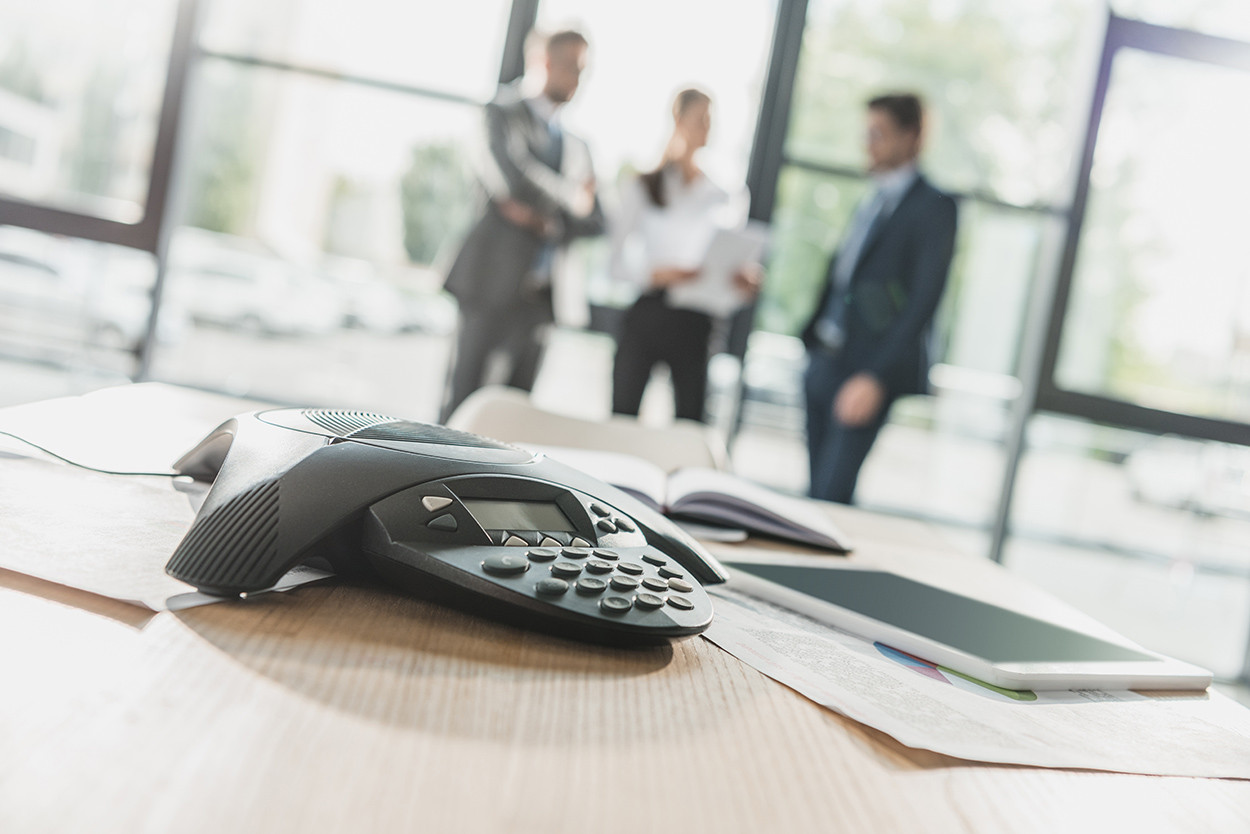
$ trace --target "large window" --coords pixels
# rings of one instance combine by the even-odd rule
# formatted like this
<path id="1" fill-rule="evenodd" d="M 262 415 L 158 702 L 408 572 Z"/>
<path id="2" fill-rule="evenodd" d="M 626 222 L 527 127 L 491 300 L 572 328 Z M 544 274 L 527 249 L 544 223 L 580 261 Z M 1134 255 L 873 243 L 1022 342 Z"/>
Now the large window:
<path id="1" fill-rule="evenodd" d="M 1090 180 L 1090 196 L 1056 370 L 1059 387 L 1170 411 L 1250 422 L 1250 272 L 1244 257 L 1244 236 L 1250 216 L 1237 183 L 1250 182 L 1250 162 L 1244 150 L 1250 115 L 1239 103 L 1250 100 L 1250 73 L 1129 49 L 1115 59 Z"/>
<path id="2" fill-rule="evenodd" d="M 441 400 L 455 309 L 440 290 L 441 270 L 463 235 L 474 211 L 472 158 L 480 142 L 481 104 L 495 92 L 511 4 L 500 0 L 445 6 L 305 0 L 258 4 L 221 0 L 208 6 L 200 56 L 193 65 L 180 180 L 182 197 L 170 251 L 165 305 L 190 323 L 184 338 L 157 353 L 152 373 L 162 379 L 301 403 L 352 403 L 386 412 L 433 420 Z"/>
<path id="3" fill-rule="evenodd" d="M 1125 18 L 1142 20 L 1150 23 L 1234 39 L 1244 42 L 1250 42 L 1250 9 L 1243 0 L 1190 0 L 1180 3 L 1169 0 L 1111 0 L 1110 5 L 1115 14 Z"/>
<path id="4" fill-rule="evenodd" d="M 96 240 L 150 246 L 161 206 L 148 204 L 157 176 L 155 155 L 177 6 L 175 0 L 120 0 L 108 3 L 52 0 L 39 3 L 7 3 L 0 28 L 0 222 L 18 222 L 31 212 L 60 221 L 46 229 L 61 232 L 72 226 Z M 147 339 L 157 265 L 152 255 L 126 248 L 49 235 L 24 228 L 0 226 L 0 354 L 63 364 L 109 375 L 135 373 L 136 354 Z M 168 342 L 179 330 L 172 315 L 155 335 Z"/>
<path id="5" fill-rule="evenodd" d="M 433 94 L 460 96 L 485 101 L 495 92 L 511 0 L 458 0 L 454 2 L 396 2 L 389 0 L 268 0 L 258 3 L 253 0 L 213 0 L 202 38 L 203 46 L 210 51 L 425 89 Z"/>
<path id="6" fill-rule="evenodd" d="M 175 0 L 119 0 L 103 4 L 79 0 L 49 0 L 37 3 L 6 3 L 0 35 L 0 195 L 127 223 L 139 222 L 144 213 L 176 6 Z"/>

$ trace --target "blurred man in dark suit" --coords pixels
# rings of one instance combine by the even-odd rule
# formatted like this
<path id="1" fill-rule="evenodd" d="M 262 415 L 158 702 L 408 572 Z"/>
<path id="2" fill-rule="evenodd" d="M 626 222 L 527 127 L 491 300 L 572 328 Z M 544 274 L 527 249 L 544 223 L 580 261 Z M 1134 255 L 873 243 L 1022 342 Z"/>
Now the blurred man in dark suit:
<path id="1" fill-rule="evenodd" d="M 485 198 L 484 208 L 451 267 L 444 286 L 459 302 L 460 322 L 449 395 L 443 411 L 443 420 L 471 393 L 483 384 L 488 362 L 495 352 L 503 353 L 510 361 L 507 384 L 528 391 L 535 381 L 548 325 L 553 321 L 553 293 L 560 293 L 560 257 L 566 245 L 576 237 L 602 234 L 604 226 L 588 147 L 582 140 L 563 130 L 558 117 L 560 108 L 575 95 L 586 60 L 587 41 L 579 32 L 561 31 L 549 37 L 544 47 L 545 81 L 540 94 L 524 97 L 518 83 L 503 87 L 485 109 L 488 154 L 479 175 Z"/>
<path id="2" fill-rule="evenodd" d="M 932 186 L 916 168 L 923 137 L 923 108 L 917 95 L 903 94 L 874 97 L 867 105 L 867 152 L 874 189 L 866 200 L 858 206 L 829 265 L 821 298 L 802 335 L 809 355 L 805 383 L 812 497 L 850 504 L 861 467 L 897 396 L 927 391 L 929 364 L 927 344 L 930 324 L 944 288 L 954 248 L 956 225 L 956 202 Z"/>

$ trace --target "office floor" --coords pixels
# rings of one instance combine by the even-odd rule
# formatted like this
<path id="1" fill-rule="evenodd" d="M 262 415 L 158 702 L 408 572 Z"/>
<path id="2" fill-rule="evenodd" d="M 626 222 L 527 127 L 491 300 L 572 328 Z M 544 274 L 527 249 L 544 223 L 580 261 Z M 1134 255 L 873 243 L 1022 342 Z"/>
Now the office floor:
<path id="1" fill-rule="evenodd" d="M 1145 645 L 1209 666 L 1220 676 L 1234 676 L 1246 657 L 1246 641 L 1250 628 L 1250 583 L 1244 575 L 1209 574 L 1181 563 L 1158 563 L 1079 544 L 1016 536 L 1006 550 L 1005 566 Z M 540 404 L 568 413 L 596 416 L 608 400 L 606 367 L 611 357 L 602 341 L 567 334 L 557 340 L 533 395 Z M 737 472 L 783 490 L 800 492 L 805 488 L 806 466 L 801 437 L 789 426 L 746 425 L 731 447 Z M 125 377 L 81 368 L 66 369 L 15 361 L 0 361 L 0 406 L 75 394 L 126 381 Z M 917 481 L 917 468 L 897 465 L 917 439 L 905 425 L 885 435 L 865 470 L 862 488 L 869 506 L 918 489 L 933 488 Z M 991 458 L 978 467 L 966 465 L 970 456 L 961 453 L 958 481 L 942 488 L 969 498 L 1000 477 Z M 937 524 L 937 533 L 974 557 L 988 553 L 989 537 L 985 530 L 967 523 Z M 652 385 L 644 402 L 642 419 L 661 422 L 671 413 L 671 402 L 662 386 Z M 1250 686 L 1221 682 L 1220 689 L 1250 707 Z M 569 380 L 578 380 L 575 392 L 571 392 Z"/>

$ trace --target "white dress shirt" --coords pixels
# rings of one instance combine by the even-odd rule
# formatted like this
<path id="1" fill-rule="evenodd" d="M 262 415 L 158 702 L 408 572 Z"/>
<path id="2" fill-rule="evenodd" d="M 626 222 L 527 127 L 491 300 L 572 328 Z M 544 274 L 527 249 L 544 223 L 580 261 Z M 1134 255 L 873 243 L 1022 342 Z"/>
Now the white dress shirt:
<path id="1" fill-rule="evenodd" d="M 610 220 L 611 248 L 611 273 L 614 279 L 630 283 L 644 293 L 649 287 L 651 273 L 658 268 L 698 269 L 718 228 L 740 227 L 745 220 L 746 206 L 745 192 L 734 196 L 701 173 L 693 180 L 686 182 L 678 167 L 672 164 L 662 173 L 666 206 L 656 206 L 637 176 L 622 185 L 617 211 Z"/>

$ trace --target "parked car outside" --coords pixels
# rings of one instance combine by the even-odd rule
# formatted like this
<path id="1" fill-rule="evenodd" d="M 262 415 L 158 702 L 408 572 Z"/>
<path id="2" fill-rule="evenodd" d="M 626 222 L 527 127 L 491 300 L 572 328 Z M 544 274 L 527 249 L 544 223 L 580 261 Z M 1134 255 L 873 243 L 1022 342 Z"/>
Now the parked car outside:
<path id="1" fill-rule="evenodd" d="M 318 272 L 287 261 L 251 242 L 192 229 L 182 229 L 176 238 L 171 253 L 169 294 L 193 321 L 265 336 L 301 336 L 325 334 L 341 328 L 344 317 L 342 295 L 330 280 Z"/>
<path id="2" fill-rule="evenodd" d="M 0 344 L 20 354 L 63 357 L 96 347 L 128 352 L 137 350 L 147 334 L 155 275 L 155 260 L 148 254 L 86 241 L 62 239 L 27 230 L 8 227 L 0 229 Z M 156 335 L 169 343 L 181 336 L 183 320 L 173 304 L 163 313 Z"/>

